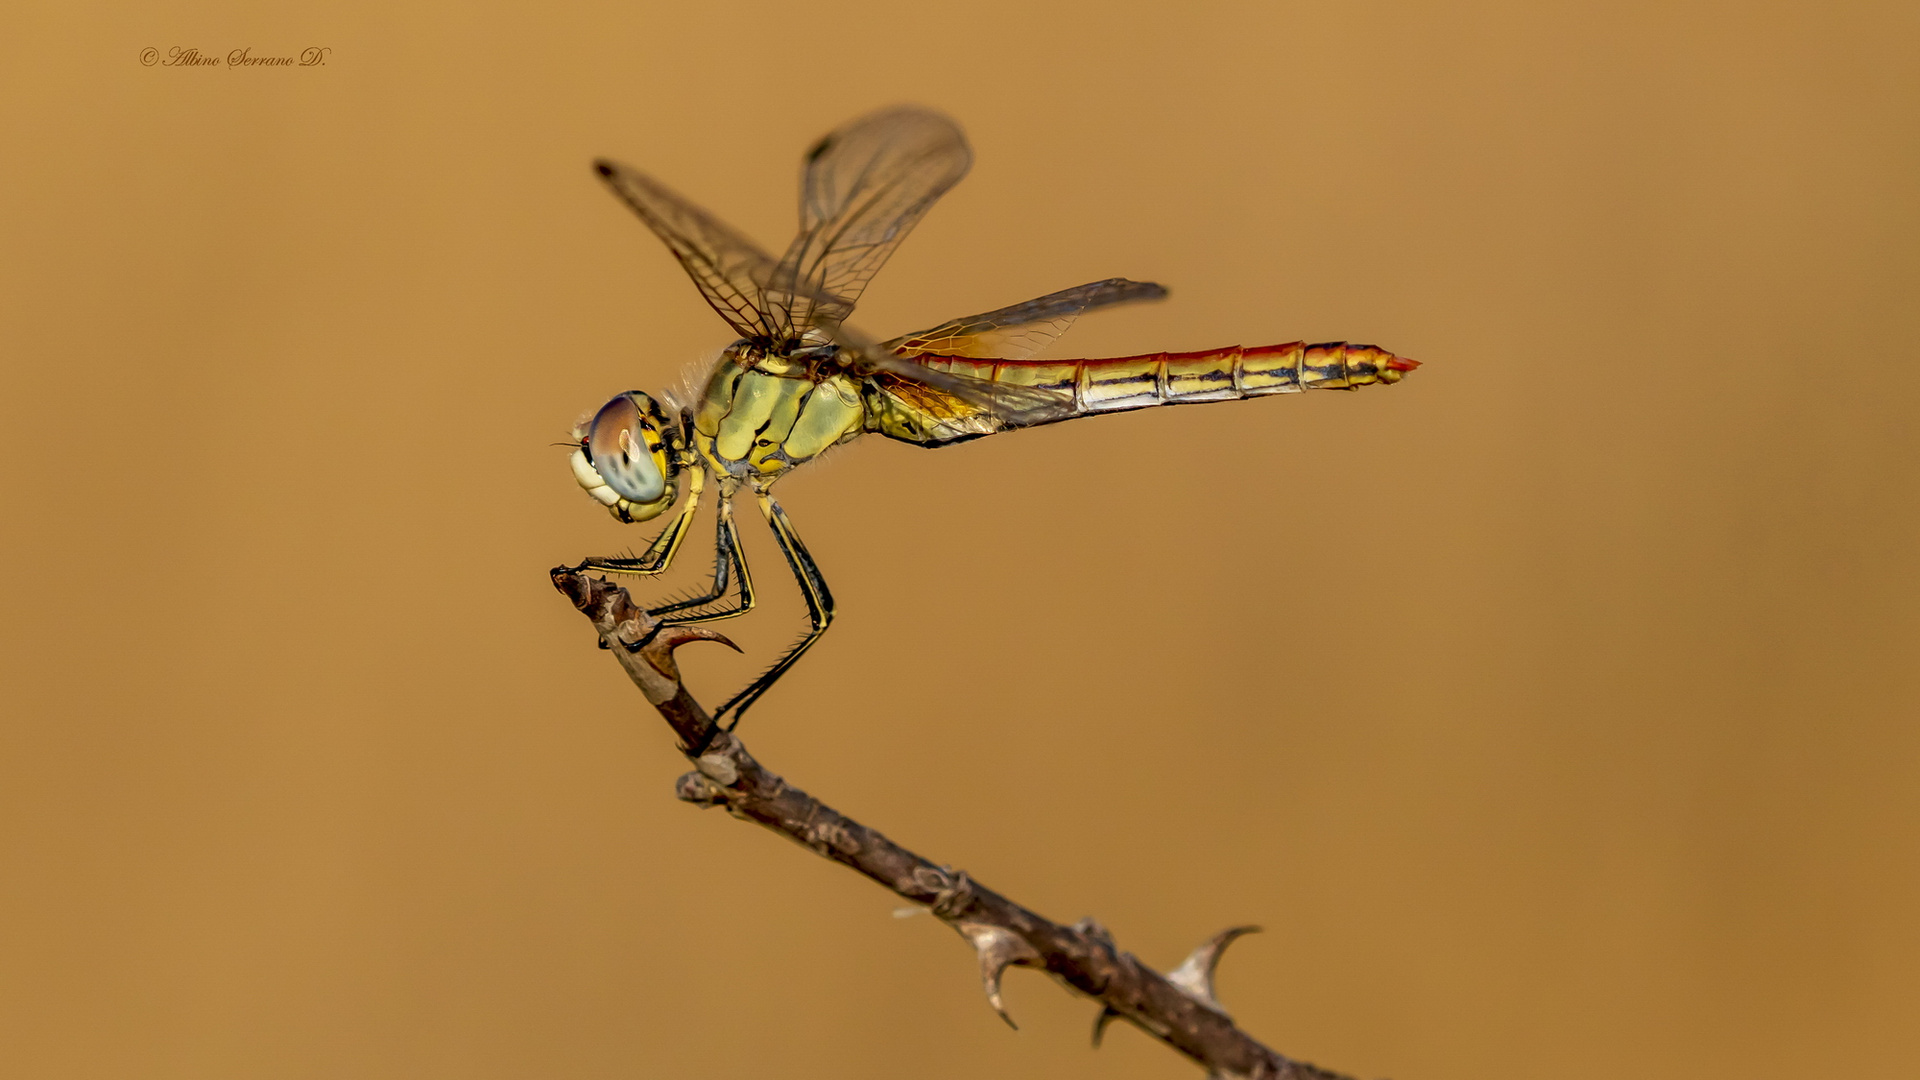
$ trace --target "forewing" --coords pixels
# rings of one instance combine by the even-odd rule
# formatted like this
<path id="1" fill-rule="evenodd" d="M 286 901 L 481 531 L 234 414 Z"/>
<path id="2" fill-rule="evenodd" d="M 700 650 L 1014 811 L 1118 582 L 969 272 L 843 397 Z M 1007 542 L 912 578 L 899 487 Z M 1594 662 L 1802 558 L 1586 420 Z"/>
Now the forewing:
<path id="1" fill-rule="evenodd" d="M 780 329 L 797 336 L 820 324 L 837 324 L 847 317 L 867 283 L 935 201 L 964 176 L 971 164 L 971 152 L 958 126 L 943 114 L 905 105 L 864 116 L 827 135 L 806 155 L 800 205 L 800 232 L 774 272 L 767 291 L 770 307 L 779 309 Z"/>
<path id="2" fill-rule="evenodd" d="M 775 261 L 752 241 L 644 173 L 613 161 L 599 160 L 594 167 L 603 180 L 664 241 L 712 307 L 743 337 L 768 337 L 773 331 L 772 318 L 766 313 L 763 286 L 774 276 Z"/>
<path id="3" fill-rule="evenodd" d="M 1039 351 L 1063 334 L 1080 314 L 1093 309 L 1125 303 L 1163 299 L 1168 290 L 1155 283 L 1112 278 L 1052 293 L 1038 298 L 985 313 L 954 319 L 935 327 L 883 343 L 878 347 L 897 356 L 946 355 L 974 358 L 1023 359 Z"/>
<path id="4" fill-rule="evenodd" d="M 881 405 L 882 411 L 917 417 L 918 441 L 926 445 L 936 445 L 1067 419 L 1075 415 L 1071 394 L 1030 387 L 996 383 L 938 371 L 939 382 L 882 371 L 869 376 L 868 384 L 884 399 L 891 399 L 891 407 Z"/>
<path id="5" fill-rule="evenodd" d="M 1075 416 L 1073 393 L 1051 389 L 996 381 L 931 367 L 915 359 L 894 355 L 842 324 L 817 327 L 833 339 L 846 361 L 883 391 L 899 396 L 943 419 L 978 417 L 992 421 L 995 429 L 1031 426 Z"/>
<path id="6" fill-rule="evenodd" d="M 931 401 L 937 397 L 948 402 L 940 408 L 990 417 L 1002 427 L 1027 427 L 1075 416 L 1072 392 L 988 380 L 931 368 L 910 360 L 896 359 L 883 366 L 876 375 L 883 389 Z"/>

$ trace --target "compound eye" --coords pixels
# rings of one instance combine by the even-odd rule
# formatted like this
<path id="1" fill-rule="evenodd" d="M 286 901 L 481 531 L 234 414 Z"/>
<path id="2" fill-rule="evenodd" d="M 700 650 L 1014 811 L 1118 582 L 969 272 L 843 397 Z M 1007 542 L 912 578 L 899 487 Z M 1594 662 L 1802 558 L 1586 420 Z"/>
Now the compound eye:
<path id="1" fill-rule="evenodd" d="M 659 500 L 665 492 L 665 479 L 659 460 L 660 438 L 649 418 L 629 395 L 624 394 L 611 400 L 595 415 L 588 429 L 586 449 L 594 469 L 615 492 L 634 503 L 649 503 Z"/>

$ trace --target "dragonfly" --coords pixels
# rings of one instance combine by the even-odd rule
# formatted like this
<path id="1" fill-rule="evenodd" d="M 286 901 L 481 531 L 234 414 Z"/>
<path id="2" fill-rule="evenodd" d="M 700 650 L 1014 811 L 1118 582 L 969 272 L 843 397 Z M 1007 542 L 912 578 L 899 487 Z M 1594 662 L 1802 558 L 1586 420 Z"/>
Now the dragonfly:
<path id="1" fill-rule="evenodd" d="M 779 258 L 644 172 L 606 159 L 595 162 L 596 173 L 667 246 L 709 304 L 739 337 L 719 354 L 701 389 L 681 396 L 620 393 L 572 429 L 570 464 L 577 483 L 622 523 L 649 522 L 679 504 L 679 514 L 642 550 L 622 557 L 588 558 L 574 570 L 648 576 L 668 571 L 711 485 L 715 507 L 715 566 L 710 584 L 696 594 L 647 609 L 659 627 L 737 618 L 754 608 L 756 593 L 732 512 L 735 494 L 750 490 L 807 604 L 809 630 L 713 715 L 729 729 L 823 636 L 835 616 L 834 600 L 821 570 L 771 491 L 781 476 L 866 433 L 929 448 L 1076 418 L 1143 408 L 1395 383 L 1418 364 L 1369 344 L 1295 342 L 1257 347 L 1065 360 L 1032 359 L 1082 313 L 1166 297 L 1163 285 L 1118 278 L 1096 281 L 877 343 L 846 324 L 866 285 L 932 205 L 967 173 L 973 154 L 954 121 L 930 109 L 901 105 L 855 119 L 821 138 L 804 156 L 798 234 Z"/>

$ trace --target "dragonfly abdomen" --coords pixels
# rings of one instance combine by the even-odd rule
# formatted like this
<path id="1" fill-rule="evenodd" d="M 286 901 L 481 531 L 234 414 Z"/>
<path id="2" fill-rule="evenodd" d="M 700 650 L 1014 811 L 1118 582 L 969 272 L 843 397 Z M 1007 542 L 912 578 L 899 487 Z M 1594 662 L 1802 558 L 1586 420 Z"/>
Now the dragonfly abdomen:
<path id="1" fill-rule="evenodd" d="M 1035 420 L 920 408 L 897 397 L 872 416 L 873 429 L 892 437 L 925 445 L 940 445 L 1015 428 L 1097 414 L 1166 405 L 1229 400 L 1318 389 L 1355 389 L 1368 384 L 1397 382 L 1419 364 L 1373 346 L 1340 342 L 1311 344 L 1294 342 L 1252 348 L 1237 346 L 1191 353 L 1155 353 L 1113 358 L 1049 361 L 979 359 L 926 354 L 915 358 L 930 368 L 992 383 L 1051 390 L 1072 404 Z"/>
<path id="2" fill-rule="evenodd" d="M 1373 346 L 1340 342 L 1312 344 L 1295 342 L 1250 348 L 1237 346 L 1191 353 L 1155 353 L 1124 357 L 1065 361 L 980 360 L 956 357 L 919 357 L 927 366 L 992 382 L 1032 386 L 1074 394 L 1074 415 L 1173 404 L 1225 400 L 1314 389 L 1356 389 L 1367 384 L 1396 382 L 1419 364 Z"/>
<path id="3" fill-rule="evenodd" d="M 1301 391 L 1308 389 L 1354 389 L 1376 382 L 1395 382 L 1417 365 L 1371 345 L 1293 342 L 1279 345 L 1245 348 L 1237 346 L 1194 353 L 1164 353 L 1077 362 L 1073 388 L 1077 408 L 1084 413 L 1113 411 L 1165 404 L 1195 403 Z M 1017 366 L 1003 365 L 995 374 L 999 381 L 1020 381 L 1022 373 Z"/>

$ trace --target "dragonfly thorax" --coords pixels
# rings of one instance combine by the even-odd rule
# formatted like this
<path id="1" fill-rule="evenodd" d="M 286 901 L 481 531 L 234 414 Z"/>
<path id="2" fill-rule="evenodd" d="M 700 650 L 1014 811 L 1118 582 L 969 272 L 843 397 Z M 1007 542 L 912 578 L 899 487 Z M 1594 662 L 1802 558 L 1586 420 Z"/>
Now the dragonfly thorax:
<path id="1" fill-rule="evenodd" d="M 728 349 L 709 378 L 693 416 L 694 449 L 717 474 L 757 483 L 761 488 L 785 472 L 862 433 L 867 415 L 858 380 L 839 359 L 839 350 L 833 346 L 769 350 L 755 341 L 740 341 Z"/>
<path id="2" fill-rule="evenodd" d="M 679 499 L 678 476 L 685 450 L 682 432 L 653 398 L 642 392 L 629 390 L 603 405 L 591 419 L 575 426 L 573 435 L 579 446 L 570 459 L 577 482 L 622 522 L 647 521 L 666 511 Z"/>

